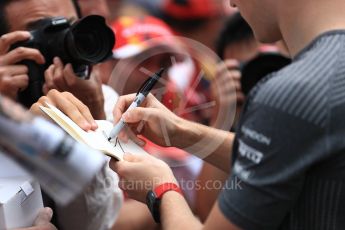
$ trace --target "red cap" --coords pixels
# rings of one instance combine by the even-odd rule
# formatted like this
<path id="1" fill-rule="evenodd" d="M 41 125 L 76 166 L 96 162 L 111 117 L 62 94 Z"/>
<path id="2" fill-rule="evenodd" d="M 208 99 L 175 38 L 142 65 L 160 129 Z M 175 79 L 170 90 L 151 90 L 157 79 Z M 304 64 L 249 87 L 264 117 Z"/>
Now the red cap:
<path id="1" fill-rule="evenodd" d="M 225 13 L 224 0 L 165 0 L 162 6 L 162 11 L 169 16 L 178 19 L 196 19 L 209 18 Z"/>
<path id="2" fill-rule="evenodd" d="M 173 33 L 169 26 L 159 19 L 149 16 L 144 17 L 121 17 L 114 22 L 111 26 L 113 30 L 116 35 L 116 44 L 113 50 L 113 58 L 126 58 L 134 56 L 139 54 L 145 51 L 150 48 L 161 45 L 173 47 L 174 42 L 175 42 Z"/>

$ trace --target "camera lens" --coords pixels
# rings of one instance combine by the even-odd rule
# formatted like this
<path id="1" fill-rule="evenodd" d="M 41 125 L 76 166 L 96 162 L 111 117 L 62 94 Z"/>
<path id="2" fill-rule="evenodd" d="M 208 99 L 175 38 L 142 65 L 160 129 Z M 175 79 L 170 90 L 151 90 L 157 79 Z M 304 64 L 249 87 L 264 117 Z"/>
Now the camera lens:
<path id="1" fill-rule="evenodd" d="M 91 56 L 95 53 L 97 52 L 97 47 L 93 45 L 89 45 L 91 44 L 95 44 L 100 43 L 95 34 L 91 33 L 87 34 L 81 34 L 76 36 L 75 39 L 77 48 L 79 52 L 86 55 L 87 56 Z"/>
<path id="2" fill-rule="evenodd" d="M 70 30 L 67 42 L 67 45 L 70 51 L 70 55 L 79 63 L 86 64 L 95 64 L 103 61 L 111 55 L 113 46 L 115 42 L 115 38 L 113 33 L 111 29 L 106 25 L 104 18 L 97 16 L 88 16 L 80 21 L 73 25 L 71 30 Z"/>
<path id="3" fill-rule="evenodd" d="M 113 48 L 112 43 L 109 38 L 109 34 L 107 32 L 104 28 L 98 27 L 93 26 L 93 27 L 81 30 L 75 34 L 75 42 L 76 48 L 80 56 L 89 61 L 95 63 L 102 61 L 104 57 L 108 55 L 109 51 Z"/>

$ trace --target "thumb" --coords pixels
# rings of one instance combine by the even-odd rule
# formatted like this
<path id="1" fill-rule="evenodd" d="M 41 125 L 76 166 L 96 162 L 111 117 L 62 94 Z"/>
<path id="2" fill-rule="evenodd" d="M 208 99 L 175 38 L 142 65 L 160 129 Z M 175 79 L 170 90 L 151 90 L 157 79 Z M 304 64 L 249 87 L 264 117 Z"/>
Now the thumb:
<path id="1" fill-rule="evenodd" d="M 38 216 L 35 221 L 34 224 L 34 226 L 41 226 L 49 224 L 53 215 L 53 213 L 52 209 L 48 208 L 45 208 L 40 210 Z"/>
<path id="2" fill-rule="evenodd" d="M 123 114 L 123 118 L 126 123 L 137 123 L 141 121 L 149 121 L 154 115 L 154 109 L 152 108 L 137 107 L 130 110 Z"/>

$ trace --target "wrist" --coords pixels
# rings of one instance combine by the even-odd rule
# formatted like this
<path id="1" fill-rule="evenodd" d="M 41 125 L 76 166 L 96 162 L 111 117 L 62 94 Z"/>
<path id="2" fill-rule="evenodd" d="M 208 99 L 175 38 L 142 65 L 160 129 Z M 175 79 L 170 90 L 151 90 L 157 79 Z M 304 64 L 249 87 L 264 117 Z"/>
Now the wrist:
<path id="1" fill-rule="evenodd" d="M 174 135 L 172 136 L 174 137 L 172 140 L 173 146 L 174 146 L 181 149 L 185 149 L 192 145 L 200 140 L 202 132 L 199 128 L 199 125 L 193 122 L 185 120 L 185 119 L 178 117 L 178 121 L 176 123 L 176 131 Z"/>
<path id="2" fill-rule="evenodd" d="M 91 98 L 86 102 L 85 103 L 89 108 L 91 113 L 94 118 L 94 119 L 98 120 L 102 120 L 106 119 L 106 115 L 104 109 L 104 98 L 102 97 L 98 97 L 100 98 Z"/>
<path id="3" fill-rule="evenodd" d="M 179 185 L 173 173 L 168 164 L 160 160 L 161 164 L 157 169 L 156 175 L 155 177 L 151 177 L 153 178 L 150 190 L 154 191 L 155 189 L 163 184 L 174 184 Z"/>
<path id="4" fill-rule="evenodd" d="M 146 198 L 146 202 L 151 213 L 156 223 L 160 223 L 160 210 L 161 202 L 163 198 L 166 194 L 174 192 L 183 196 L 182 192 L 178 184 L 176 183 L 163 183 L 154 188 L 153 190 L 148 192 Z"/>
<path id="5" fill-rule="evenodd" d="M 153 190 L 152 190 L 156 195 L 158 199 L 162 199 L 164 195 L 168 192 L 176 192 L 182 195 L 183 195 L 182 190 L 181 191 L 180 187 L 177 182 L 164 182 L 166 183 L 162 183 L 153 188 Z"/>

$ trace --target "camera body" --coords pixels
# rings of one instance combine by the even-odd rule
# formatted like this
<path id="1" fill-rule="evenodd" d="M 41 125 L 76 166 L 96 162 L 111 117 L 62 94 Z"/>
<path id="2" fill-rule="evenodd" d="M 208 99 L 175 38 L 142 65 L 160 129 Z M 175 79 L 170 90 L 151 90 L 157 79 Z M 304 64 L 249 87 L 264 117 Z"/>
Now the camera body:
<path id="1" fill-rule="evenodd" d="M 30 31 L 31 37 L 29 40 L 15 44 L 10 48 L 25 47 L 38 49 L 45 58 L 46 62 L 44 65 L 39 65 L 33 61 L 27 60 L 20 62 L 28 67 L 29 71 L 29 87 L 23 91 L 19 92 L 18 97 L 19 102 L 27 107 L 29 107 L 39 99 L 43 95 L 42 90 L 44 82 L 44 72 L 53 62 L 53 57 L 59 57 L 64 64 L 71 63 L 74 71 L 77 76 L 81 78 L 88 78 L 92 65 L 105 61 L 112 56 L 112 52 L 115 42 L 115 36 L 112 30 L 107 26 L 104 18 L 100 16 L 92 15 L 81 19 L 72 24 L 64 17 L 47 18 L 38 21 L 32 26 L 34 30 Z"/>

